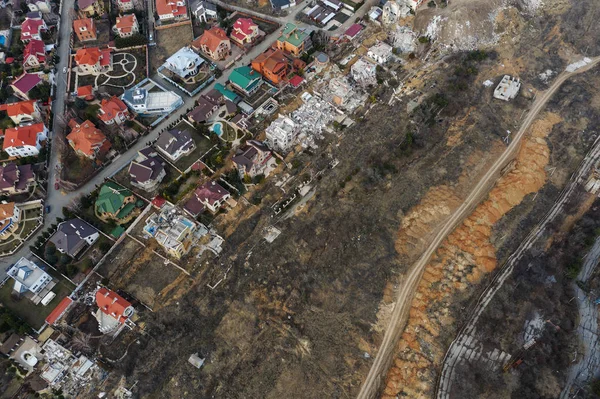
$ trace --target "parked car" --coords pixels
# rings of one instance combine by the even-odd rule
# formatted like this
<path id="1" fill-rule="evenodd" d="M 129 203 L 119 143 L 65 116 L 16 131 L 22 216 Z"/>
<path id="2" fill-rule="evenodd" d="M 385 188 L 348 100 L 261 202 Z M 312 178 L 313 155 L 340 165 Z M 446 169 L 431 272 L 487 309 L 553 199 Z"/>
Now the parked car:
<path id="1" fill-rule="evenodd" d="M 65 67 L 67 66 L 63 67 L 63 73 L 66 73 L 67 71 L 67 67 Z"/>
<path id="2" fill-rule="evenodd" d="M 54 186 L 55 190 L 58 190 L 60 187 L 58 182 L 55 182 Z"/>
<path id="3" fill-rule="evenodd" d="M 46 214 L 49 214 L 51 210 L 51 208 L 48 204 L 45 209 L 46 209 Z"/>

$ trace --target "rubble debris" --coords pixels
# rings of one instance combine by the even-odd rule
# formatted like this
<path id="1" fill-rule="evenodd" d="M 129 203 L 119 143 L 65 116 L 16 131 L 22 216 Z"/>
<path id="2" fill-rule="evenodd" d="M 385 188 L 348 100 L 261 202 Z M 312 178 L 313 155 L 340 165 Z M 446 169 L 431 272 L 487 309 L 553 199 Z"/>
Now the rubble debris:
<path id="1" fill-rule="evenodd" d="M 202 367 L 205 361 L 205 358 L 200 358 L 198 355 L 198 353 L 194 353 L 188 358 L 188 362 L 194 366 L 195 367 L 199 369 Z"/>
<path id="2" fill-rule="evenodd" d="M 494 98 L 506 101 L 510 101 L 516 97 L 521 87 L 521 83 L 519 78 L 512 77 L 508 75 L 504 75 L 504 76 L 494 91 Z"/>

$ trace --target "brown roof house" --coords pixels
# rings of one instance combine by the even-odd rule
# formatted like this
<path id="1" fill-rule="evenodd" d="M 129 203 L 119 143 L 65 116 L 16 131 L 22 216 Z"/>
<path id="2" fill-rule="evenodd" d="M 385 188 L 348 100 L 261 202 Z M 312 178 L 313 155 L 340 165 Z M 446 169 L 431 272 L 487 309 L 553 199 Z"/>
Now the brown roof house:
<path id="1" fill-rule="evenodd" d="M 190 199 L 185 203 L 184 208 L 189 214 L 195 217 L 207 209 L 212 213 L 216 213 L 231 197 L 230 193 L 218 183 L 213 181 L 210 181 L 197 188 Z"/>
<path id="2" fill-rule="evenodd" d="M 155 190 L 166 175 L 166 173 L 163 160 L 159 157 L 157 152 L 151 147 L 146 147 L 138 152 L 137 156 L 130 164 L 129 168 L 130 182 L 132 185 L 148 192 Z"/>
<path id="3" fill-rule="evenodd" d="M 189 132 L 178 130 L 173 130 L 161 133 L 154 146 L 168 159 L 173 162 L 175 162 L 182 157 L 191 153 L 196 147 L 194 142 Z"/>
<path id="4" fill-rule="evenodd" d="M 29 188 L 35 181 L 35 175 L 32 168 L 32 165 L 20 165 L 10 162 L 0 167 L 0 193 L 5 194 L 17 194 L 27 192 Z"/>
<path id="5" fill-rule="evenodd" d="M 197 51 L 201 51 L 210 58 L 217 61 L 224 59 L 231 54 L 231 43 L 224 30 L 216 26 L 207 30 L 198 38 L 192 42 L 192 47 Z"/>
<path id="6" fill-rule="evenodd" d="M 99 236 L 98 230 L 97 230 L 86 222 L 77 218 L 76 218 L 59 223 L 57 230 L 50 238 L 49 241 L 53 243 L 59 252 L 66 254 L 76 259 L 90 246 L 98 240 Z"/>
<path id="7" fill-rule="evenodd" d="M 203 123 L 207 121 L 213 113 L 219 109 L 219 104 L 215 103 L 210 100 L 206 98 L 201 96 L 198 100 L 198 105 L 190 112 L 187 115 L 188 120 L 193 123 Z"/>
<path id="8" fill-rule="evenodd" d="M 266 171 L 269 159 L 271 159 L 272 155 L 268 147 L 264 143 L 254 140 L 248 140 L 245 147 L 238 149 L 232 160 L 238 171 L 241 178 L 243 178 L 247 175 L 252 178 L 259 175 L 266 175 Z"/>

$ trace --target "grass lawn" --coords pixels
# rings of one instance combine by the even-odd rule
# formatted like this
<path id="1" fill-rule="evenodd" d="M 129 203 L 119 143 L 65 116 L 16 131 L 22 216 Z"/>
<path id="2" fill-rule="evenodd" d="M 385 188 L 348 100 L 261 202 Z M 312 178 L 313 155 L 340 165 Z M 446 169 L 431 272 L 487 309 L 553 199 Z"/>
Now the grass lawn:
<path id="1" fill-rule="evenodd" d="M 63 166 L 61 179 L 77 184 L 81 183 L 87 178 L 95 173 L 100 166 L 97 166 L 94 161 L 84 157 L 79 157 L 70 146 L 66 146 L 65 150 L 67 154 L 63 154 Z"/>
<path id="2" fill-rule="evenodd" d="M 38 329 L 44 324 L 45 319 L 58 304 L 65 297 L 71 293 L 75 286 L 56 273 L 51 269 L 46 271 L 53 276 L 58 281 L 56 285 L 52 290 L 57 295 L 49 305 L 43 306 L 42 304 L 36 305 L 31 301 L 24 297 L 18 299 L 14 298 L 11 294 L 13 290 L 14 282 L 10 280 L 0 288 L 0 303 L 13 311 L 18 316 L 33 328 Z"/>
<path id="3" fill-rule="evenodd" d="M 195 129 L 185 122 L 182 122 L 173 129 L 179 129 L 184 130 L 189 132 L 191 136 L 195 143 L 196 148 L 193 152 L 188 155 L 181 158 L 174 165 L 183 172 L 187 169 L 202 157 L 213 145 L 210 140 L 196 131 Z"/>
<path id="4" fill-rule="evenodd" d="M 227 123 L 223 121 L 223 126 L 224 130 L 222 135 L 221 138 L 226 141 L 228 142 L 232 142 L 236 139 L 238 134 L 235 128 L 234 128 Z"/>
<path id="5" fill-rule="evenodd" d="M 31 221 L 26 221 L 23 225 L 23 227 L 21 233 L 21 237 L 24 238 L 32 231 L 35 229 L 38 224 L 38 221 L 36 220 L 29 220 Z"/>
<path id="6" fill-rule="evenodd" d="M 29 219 L 36 218 L 40 216 L 41 216 L 42 211 L 41 210 L 41 206 L 40 208 L 34 209 L 28 209 L 24 211 L 24 215 L 23 219 Z"/>
<path id="7" fill-rule="evenodd" d="M 0 253 L 12 251 L 14 249 L 19 245 L 20 241 L 17 239 L 13 239 L 11 240 L 6 242 L 2 242 L 0 245 Z M 15 236 L 11 236 L 12 239 Z"/>

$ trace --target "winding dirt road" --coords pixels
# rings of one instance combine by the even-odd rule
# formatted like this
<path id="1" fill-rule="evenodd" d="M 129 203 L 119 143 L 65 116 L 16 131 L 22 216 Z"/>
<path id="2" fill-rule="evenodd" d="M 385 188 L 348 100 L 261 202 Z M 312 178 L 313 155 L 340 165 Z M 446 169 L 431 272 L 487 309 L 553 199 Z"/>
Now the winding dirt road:
<path id="1" fill-rule="evenodd" d="M 445 238 L 472 212 L 475 207 L 487 194 L 498 178 L 503 167 L 515 157 L 522 138 L 532 123 L 549 100 L 564 82 L 572 76 L 589 70 L 600 62 L 600 57 L 596 57 L 584 66 L 572 72 L 562 72 L 548 89 L 538 95 L 532 107 L 512 141 L 503 153 L 480 180 L 460 206 L 445 223 L 422 255 L 405 277 L 403 284 L 399 289 L 392 315 L 381 345 L 375 359 L 358 395 L 358 399 L 368 399 L 375 398 L 379 393 L 391 364 L 397 344 L 406 324 L 416 288 L 431 257 Z"/>

